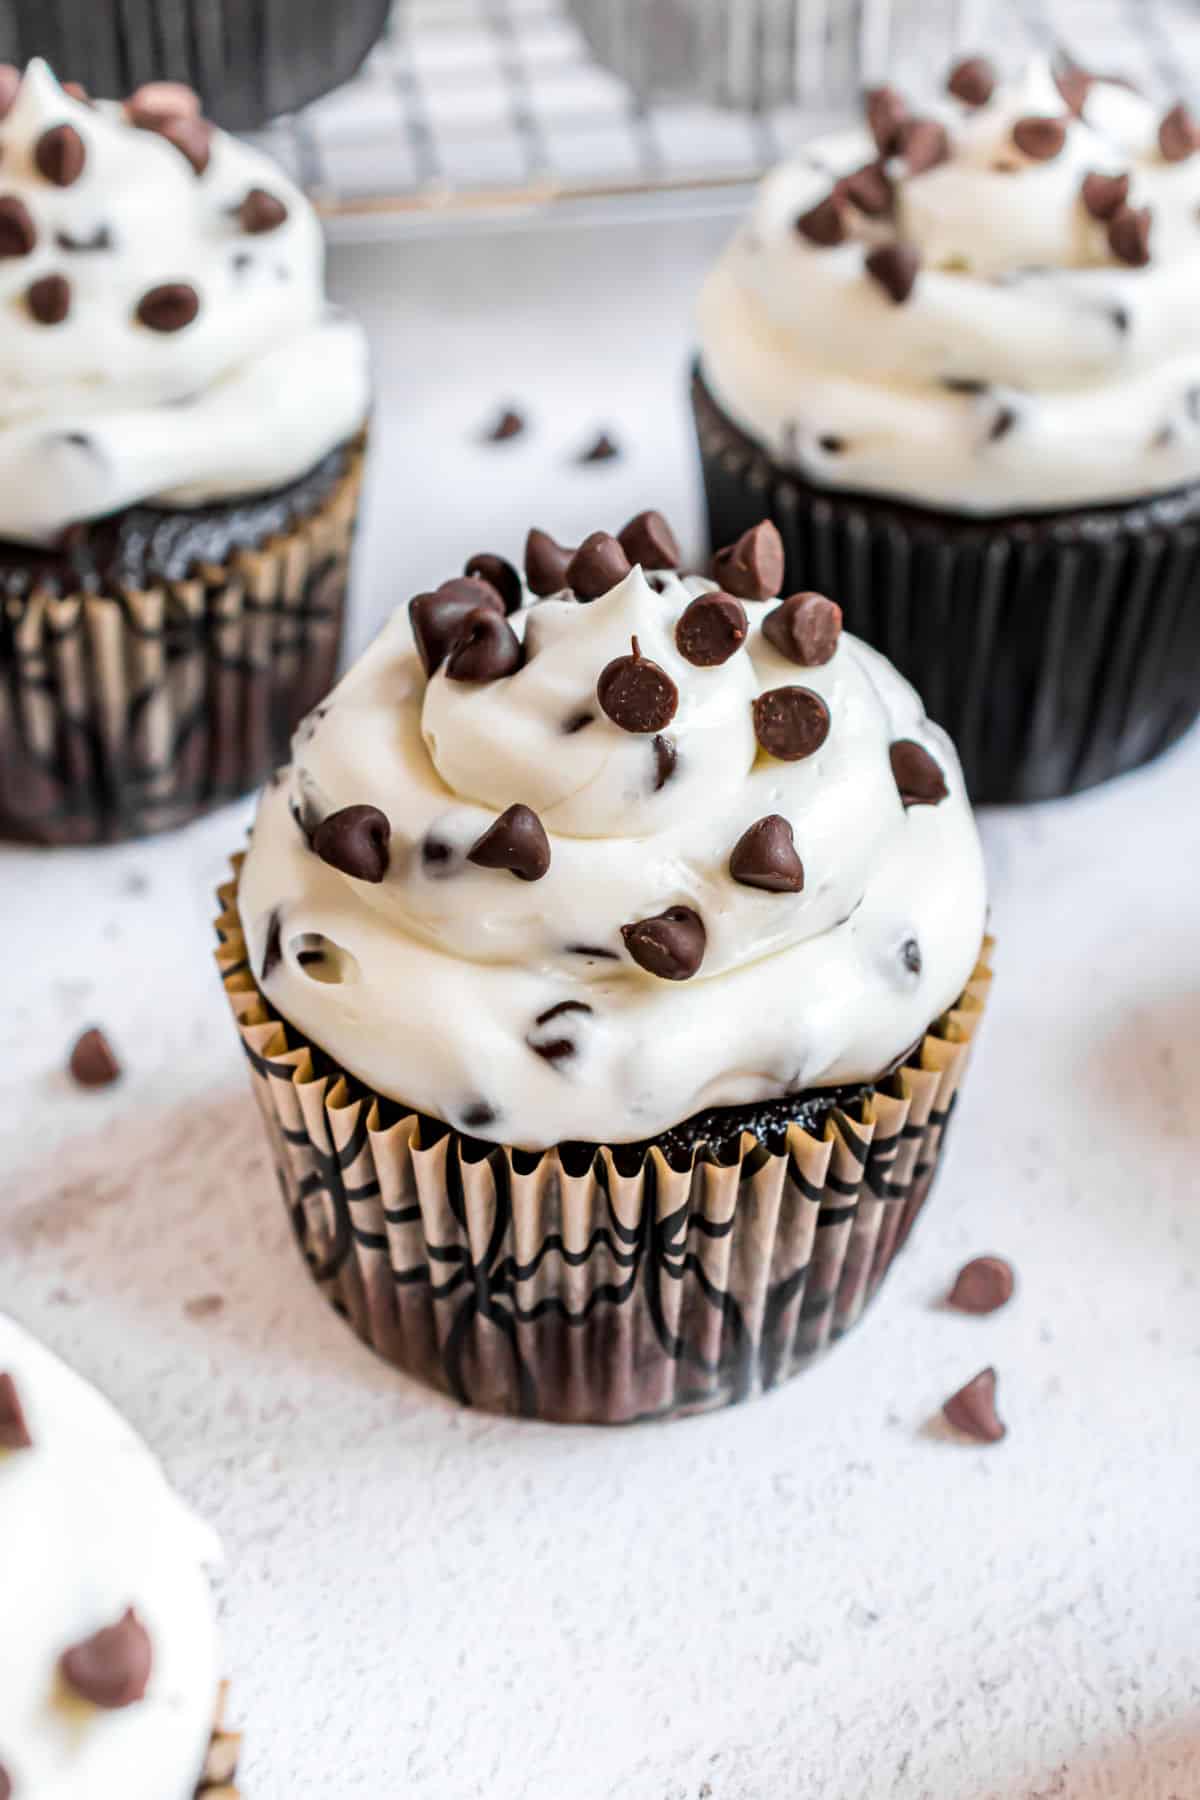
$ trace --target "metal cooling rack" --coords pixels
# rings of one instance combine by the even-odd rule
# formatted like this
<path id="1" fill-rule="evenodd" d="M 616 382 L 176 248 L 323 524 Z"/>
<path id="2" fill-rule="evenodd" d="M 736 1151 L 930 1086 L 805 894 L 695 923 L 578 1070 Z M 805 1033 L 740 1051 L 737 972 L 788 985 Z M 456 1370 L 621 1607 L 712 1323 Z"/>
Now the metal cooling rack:
<path id="1" fill-rule="evenodd" d="M 565 0 L 399 0 L 386 34 L 352 82 L 257 136 L 309 191 L 337 237 L 394 236 L 423 225 L 444 228 L 484 215 L 550 215 L 568 205 L 627 209 L 733 206 L 742 189 L 812 131 L 848 115 L 862 80 L 879 77 L 879 45 L 896 45 L 919 82 L 963 48 L 993 47 L 1010 60 L 1033 47 L 1059 47 L 1089 66 L 1118 71 L 1152 90 L 1194 94 L 1200 75 L 1200 0 L 849 0 L 797 0 L 812 15 L 811 52 L 798 105 L 758 114 L 683 101 L 647 101 L 593 59 Z"/>

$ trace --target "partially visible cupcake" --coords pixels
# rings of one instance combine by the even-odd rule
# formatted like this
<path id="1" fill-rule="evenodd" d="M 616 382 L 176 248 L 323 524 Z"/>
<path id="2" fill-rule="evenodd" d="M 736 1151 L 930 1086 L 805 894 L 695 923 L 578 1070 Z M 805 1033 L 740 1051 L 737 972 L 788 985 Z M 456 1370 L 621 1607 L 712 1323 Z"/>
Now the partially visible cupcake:
<path id="1" fill-rule="evenodd" d="M 158 85 L 122 103 L 90 103 L 35 62 L 23 78 L 0 69 L 0 297 L 7 311 L 0 369 L 0 835 L 54 844 L 118 838 L 171 826 L 257 785 L 284 753 L 292 728 L 330 685 L 336 669 L 368 407 L 367 353 L 361 328 L 325 304 L 321 231 L 310 204 L 267 158 L 207 124 L 188 90 Z"/>
<path id="2" fill-rule="evenodd" d="M 891 87 L 869 93 L 864 127 L 817 142 L 766 180 L 751 214 L 708 279 L 700 302 L 700 357 L 693 391 L 713 542 L 724 542 L 768 511 L 784 536 L 790 584 L 813 583 L 836 591 L 852 627 L 885 652 L 920 689 L 930 713 L 952 732 L 976 800 L 1029 800 L 1067 793 L 1141 764 L 1175 741 L 1200 713 L 1200 373 L 1200 126 L 1182 105 L 1165 110 L 1120 84 L 1038 62 L 1012 83 L 979 57 L 954 68 L 947 93 L 919 111 Z"/>
<path id="3" fill-rule="evenodd" d="M 221 963 L 295 1226 L 317 1281 L 382 1355 L 472 1403 L 548 1418 L 615 1422 L 730 1404 L 790 1376 L 859 1317 L 925 1200 L 986 991 L 985 894 L 979 843 L 952 746 L 884 659 L 843 631 L 836 602 L 811 592 L 779 599 L 783 553 L 767 524 L 721 556 L 715 583 L 678 573 L 678 546 L 657 513 L 568 549 L 531 532 L 525 578 L 494 554 L 402 609 L 295 739 L 292 764 L 264 793 L 248 854 L 223 898 Z"/>
<path id="4" fill-rule="evenodd" d="M 220 1558 L 215 1539 L 175 1497 L 151 1453 L 107 1401 L 8 1318 L 0 1314 L 0 1540 L 4 1544 L 2 1628 L 0 1632 L 0 1794 L 13 1800 L 74 1800 L 76 1796 L 128 1800 L 232 1800 L 239 1739 L 221 1728 L 222 1689 L 214 1605 L 206 1570 Z"/>

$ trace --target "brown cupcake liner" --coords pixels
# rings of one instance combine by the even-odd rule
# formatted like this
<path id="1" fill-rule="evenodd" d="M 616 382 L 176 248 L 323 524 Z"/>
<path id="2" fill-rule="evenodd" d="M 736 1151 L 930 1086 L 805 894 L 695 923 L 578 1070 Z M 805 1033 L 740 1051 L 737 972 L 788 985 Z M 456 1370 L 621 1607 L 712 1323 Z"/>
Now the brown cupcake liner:
<path id="1" fill-rule="evenodd" d="M 318 509 L 261 548 L 236 552 L 222 565 L 201 565 L 189 578 L 138 590 L 60 595 L 42 588 L 0 601 L 0 837 L 46 844 L 112 842 L 174 827 L 258 787 L 286 756 L 293 729 L 331 687 L 336 676 L 365 449 L 363 441 L 352 448 L 345 471 Z"/>
<path id="2" fill-rule="evenodd" d="M 732 1162 L 700 1152 L 679 1169 L 652 1146 L 634 1172 L 606 1146 L 585 1159 L 564 1146 L 537 1154 L 486 1144 L 421 1117 L 368 1091 L 273 1011 L 250 972 L 237 905 L 238 858 L 220 897 L 218 965 L 246 1054 L 292 1225 L 314 1280 L 359 1336 L 385 1359 L 470 1405 L 547 1420 L 614 1423 L 699 1412 L 739 1402 L 794 1375 L 858 1321 L 924 1207 L 991 982 L 989 939 L 964 993 L 892 1075 L 845 1107 L 832 1100 L 817 1135 L 793 1123 L 779 1154 L 745 1132 Z"/>
<path id="3" fill-rule="evenodd" d="M 235 1784 L 241 1744 L 241 1734 L 228 1731 L 224 1728 L 229 1683 L 222 1683 L 218 1693 L 211 1736 L 200 1779 L 195 1791 L 196 1800 L 239 1800 L 239 1791 Z"/>

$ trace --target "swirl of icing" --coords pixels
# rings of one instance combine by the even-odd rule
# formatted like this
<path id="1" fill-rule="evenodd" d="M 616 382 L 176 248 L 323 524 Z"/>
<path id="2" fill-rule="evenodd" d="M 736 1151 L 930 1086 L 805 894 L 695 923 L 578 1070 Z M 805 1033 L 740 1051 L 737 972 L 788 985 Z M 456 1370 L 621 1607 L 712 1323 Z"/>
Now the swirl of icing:
<path id="1" fill-rule="evenodd" d="M 147 1447 L 99 1394 L 6 1317 L 0 1314 L 0 1535 L 4 1545 L 3 1628 L 0 1632 L 0 1766 L 16 1800 L 73 1800 L 81 1794 L 122 1796 L 122 1800 L 191 1800 L 204 1761 L 221 1675 L 214 1606 L 205 1570 L 220 1560 L 215 1538 L 177 1499 Z M 65 1656 L 121 1622 L 132 1610 L 141 1656 L 127 1690 L 83 1679 L 106 1671 L 96 1654 Z"/>
<path id="2" fill-rule="evenodd" d="M 295 736 L 291 766 L 264 794 L 240 882 L 239 905 L 255 974 L 281 1013 L 378 1092 L 485 1136 L 535 1150 L 565 1140 L 628 1142 L 667 1129 L 701 1109 L 878 1076 L 962 991 L 980 947 L 986 902 L 979 844 L 954 750 L 889 663 L 836 626 L 837 610 L 815 595 L 776 603 L 721 601 L 706 624 L 725 633 L 712 663 L 691 607 L 714 583 L 637 566 L 589 604 L 562 593 L 527 603 L 507 621 L 522 646 L 518 668 L 489 680 L 455 678 L 453 655 L 423 626 L 424 665 L 403 610 Z M 636 678 L 616 704 L 606 674 L 617 662 Z"/>
<path id="3" fill-rule="evenodd" d="M 174 508 L 270 490 L 300 477 L 361 427 L 369 405 L 366 342 L 358 325 L 327 308 L 323 287 L 323 247 L 319 224 L 308 201 L 267 157 L 185 110 L 158 118 L 132 104 L 90 103 L 65 91 L 42 61 L 32 62 L 0 119 L 0 293 L 7 319 L 0 351 L 0 537 L 47 544 L 74 521 L 98 518 L 143 500 Z"/>
<path id="4" fill-rule="evenodd" d="M 997 83 L 982 105 L 945 97 L 929 109 L 930 134 L 886 143 L 886 156 L 866 129 L 829 136 L 768 176 L 747 221 L 706 279 L 699 310 L 702 373 L 722 409 L 777 459 L 819 485 L 896 497 L 981 516 L 1129 500 L 1200 478 L 1200 332 L 1194 300 L 1200 283 L 1200 162 L 1191 118 L 1177 108 L 1172 116 L 1117 82 L 1092 79 L 1076 115 L 1046 61 L 1036 61 L 1012 84 Z"/>

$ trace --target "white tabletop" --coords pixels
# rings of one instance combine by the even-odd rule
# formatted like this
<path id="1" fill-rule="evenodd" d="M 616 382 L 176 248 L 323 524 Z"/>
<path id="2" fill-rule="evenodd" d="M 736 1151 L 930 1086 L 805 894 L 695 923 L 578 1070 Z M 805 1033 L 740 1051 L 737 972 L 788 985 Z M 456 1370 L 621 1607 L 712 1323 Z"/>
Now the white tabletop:
<path id="1" fill-rule="evenodd" d="M 771 1399 L 688 1423 L 615 1432 L 522 1425 L 459 1410 L 378 1364 L 316 1296 L 296 1255 L 211 958 L 211 894 L 250 814 L 246 805 L 163 840 L 99 852 L 0 852 L 0 922 L 8 949 L 0 1023 L 0 1302 L 107 1390 L 161 1453 L 175 1481 L 221 1530 L 229 1562 L 220 1587 L 235 1713 L 246 1729 L 246 1800 L 458 1800 L 1194 1800 L 1200 1792 L 1197 1499 L 1200 1489 L 1200 908 L 1200 737 L 1151 770 L 1071 803 L 984 817 L 999 945 L 994 998 L 934 1205 L 861 1330 Z M 688 297 L 726 226 L 699 221 L 340 250 L 333 285 L 371 326 L 380 377 L 376 452 L 354 637 L 479 548 L 515 553 L 531 520 L 570 540 L 655 503 L 697 544 L 699 516 L 684 397 Z M 991 1449 L 951 1442 L 930 1423 L 948 1392 L 994 1361 L 1009 1438 Z M 1021 1284 L 1013 1305 L 988 1320 L 948 1314 L 937 1302 L 961 1260 L 987 1250 L 1011 1257 Z M 88 1023 L 103 1023 L 127 1068 L 117 1088 L 81 1093 L 62 1073 L 69 1042 Z M 473 441 L 492 409 L 511 398 L 530 414 L 529 434 L 499 449 Z M 603 424 L 625 445 L 621 461 L 578 469 L 568 459 Z"/>

